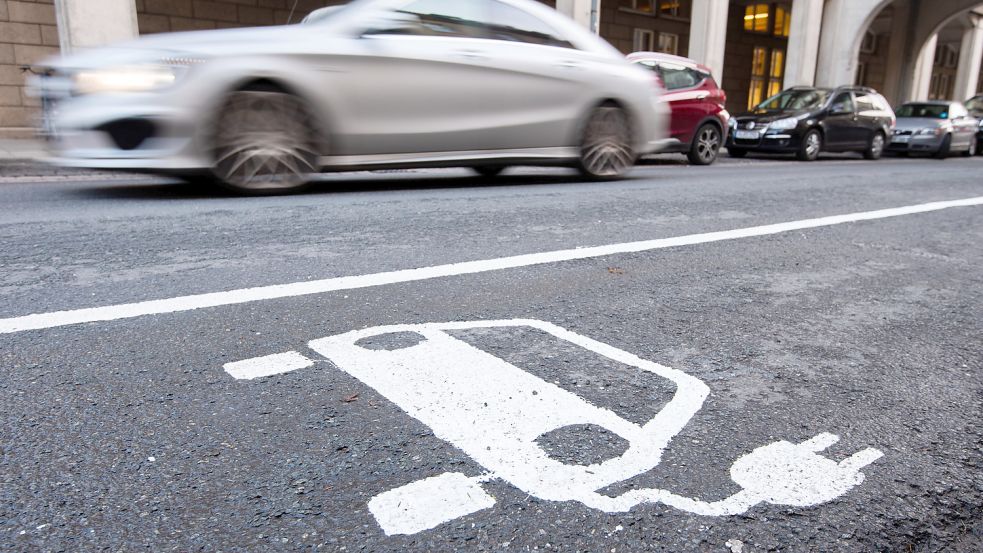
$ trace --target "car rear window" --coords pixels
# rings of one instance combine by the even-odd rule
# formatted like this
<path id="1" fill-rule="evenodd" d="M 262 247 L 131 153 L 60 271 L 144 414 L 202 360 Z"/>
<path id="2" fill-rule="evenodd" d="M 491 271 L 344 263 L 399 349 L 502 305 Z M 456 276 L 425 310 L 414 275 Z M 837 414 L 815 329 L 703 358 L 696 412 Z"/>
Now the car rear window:
<path id="1" fill-rule="evenodd" d="M 937 119 L 947 119 L 949 116 L 949 106 L 937 104 L 907 104 L 902 106 L 897 110 L 896 115 L 900 117 L 932 118 Z"/>

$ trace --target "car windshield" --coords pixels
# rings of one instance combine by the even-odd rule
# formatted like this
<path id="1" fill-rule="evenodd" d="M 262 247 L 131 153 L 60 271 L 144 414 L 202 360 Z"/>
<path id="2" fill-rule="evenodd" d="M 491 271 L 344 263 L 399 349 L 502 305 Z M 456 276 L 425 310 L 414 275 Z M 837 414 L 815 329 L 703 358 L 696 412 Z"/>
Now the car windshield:
<path id="1" fill-rule="evenodd" d="M 947 119 L 949 116 L 949 106 L 944 104 L 907 104 L 900 107 L 896 113 L 897 117 L 927 118 L 938 119 Z"/>
<path id="2" fill-rule="evenodd" d="M 829 91 L 821 90 L 786 90 L 766 100 L 757 106 L 757 110 L 771 111 L 816 109 L 823 106 L 826 102 L 829 96 Z"/>
<path id="3" fill-rule="evenodd" d="M 966 106 L 970 111 L 979 112 L 983 112 L 983 96 L 978 96 L 966 102 Z"/>

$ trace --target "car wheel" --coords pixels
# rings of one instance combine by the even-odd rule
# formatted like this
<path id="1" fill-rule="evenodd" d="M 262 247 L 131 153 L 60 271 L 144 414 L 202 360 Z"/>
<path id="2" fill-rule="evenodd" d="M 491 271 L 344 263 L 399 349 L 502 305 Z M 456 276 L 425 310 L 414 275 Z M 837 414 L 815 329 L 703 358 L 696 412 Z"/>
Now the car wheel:
<path id="1" fill-rule="evenodd" d="M 885 137 L 883 133 L 877 132 L 871 139 L 870 143 L 863 153 L 864 158 L 868 160 L 876 160 L 880 159 L 884 151 L 885 145 Z"/>
<path id="2" fill-rule="evenodd" d="M 585 124 L 581 142 L 578 168 L 583 175 L 591 179 L 606 180 L 617 179 L 625 176 L 635 163 L 636 157 L 631 144 L 631 127 L 628 114 L 622 108 L 612 105 L 602 105 L 592 111 Z"/>
<path id="3" fill-rule="evenodd" d="M 236 91 L 228 96 L 217 118 L 213 141 L 214 164 L 213 172 L 221 185 L 238 193 L 252 195 L 266 195 L 290 193 L 302 190 L 309 184 L 310 176 L 318 171 L 317 134 L 310 122 L 311 117 L 303 101 L 297 97 L 278 90 L 262 88 Z"/>
<path id="4" fill-rule="evenodd" d="M 815 161 L 818 157 L 822 149 L 823 140 L 821 135 L 818 130 L 812 129 L 807 132 L 803 138 L 801 145 L 795 156 L 801 161 Z"/>
<path id="5" fill-rule="evenodd" d="M 976 155 L 983 155 L 983 141 L 980 141 L 978 136 L 976 142 Z"/>
<path id="6" fill-rule="evenodd" d="M 472 167 L 472 170 L 482 177 L 489 178 L 493 178 L 498 176 L 507 168 L 504 166 L 489 166 L 478 166 Z"/>
<path id="7" fill-rule="evenodd" d="M 736 158 L 740 159 L 746 157 L 748 153 L 747 150 L 731 147 L 727 147 L 729 157 Z"/>
<path id="8" fill-rule="evenodd" d="M 711 123 L 707 123 L 699 128 L 696 133 L 692 144 L 687 157 L 692 165 L 710 165 L 717 159 L 721 144 L 721 133 L 717 126 Z"/>
<path id="9" fill-rule="evenodd" d="M 951 133 L 950 135 L 946 135 L 938 151 L 936 152 L 935 157 L 939 159 L 945 159 L 950 156 L 952 139 Z"/>
<path id="10" fill-rule="evenodd" d="M 977 142 L 977 137 L 973 136 L 970 141 L 969 147 L 967 149 L 963 154 L 964 157 L 970 157 L 976 155 L 978 147 Z"/>

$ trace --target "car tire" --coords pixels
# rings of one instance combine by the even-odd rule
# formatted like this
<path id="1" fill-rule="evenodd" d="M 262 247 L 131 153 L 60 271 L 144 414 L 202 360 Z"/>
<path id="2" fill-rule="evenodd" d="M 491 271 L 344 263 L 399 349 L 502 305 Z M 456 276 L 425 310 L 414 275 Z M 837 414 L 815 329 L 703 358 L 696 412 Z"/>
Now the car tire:
<path id="1" fill-rule="evenodd" d="M 939 150 L 935 154 L 936 159 L 945 159 L 949 157 L 951 150 L 952 136 L 949 134 L 945 136 Z"/>
<path id="2" fill-rule="evenodd" d="M 864 158 L 868 160 L 877 160 L 881 158 L 884 152 L 886 143 L 886 139 L 884 133 L 877 131 L 872 138 L 868 146 L 863 152 Z"/>
<path id="3" fill-rule="evenodd" d="M 815 129 L 811 129 L 803 136 L 801 144 L 796 154 L 797 159 L 801 161 L 815 161 L 819 156 L 822 150 L 823 141 L 821 133 Z"/>
<path id="4" fill-rule="evenodd" d="M 980 141 L 978 136 L 977 138 L 977 143 L 976 150 L 975 154 L 979 156 L 979 155 L 983 155 L 983 141 Z"/>
<path id="5" fill-rule="evenodd" d="M 722 141 L 722 134 L 718 127 L 712 123 L 706 123 L 700 127 L 694 135 L 693 142 L 687 155 L 689 162 L 693 165 L 705 166 L 713 164 L 716 160 L 718 156 Z"/>
<path id="6" fill-rule="evenodd" d="M 975 155 L 978 149 L 977 138 L 973 136 L 967 149 L 963 154 L 964 157 L 971 157 Z"/>
<path id="7" fill-rule="evenodd" d="M 500 175 L 507 167 L 506 166 L 485 165 L 481 166 L 475 166 L 470 168 L 480 176 L 484 178 L 494 178 Z"/>
<path id="8" fill-rule="evenodd" d="M 740 148 L 729 147 L 727 148 L 729 157 L 739 159 L 744 158 L 748 155 L 748 151 Z"/>
<path id="9" fill-rule="evenodd" d="M 212 135 L 213 161 L 212 171 L 221 186 L 242 195 L 273 195 L 299 192 L 308 187 L 312 175 L 318 172 L 318 134 L 311 124 L 312 118 L 304 102 L 298 97 L 269 86 L 260 86 L 236 91 L 227 96 L 217 117 Z"/>
<path id="10" fill-rule="evenodd" d="M 612 104 L 604 104 L 592 109 L 584 125 L 580 143 L 580 155 L 577 166 L 582 175 L 593 180 L 613 180 L 622 178 L 633 168 L 637 157 L 632 147 L 632 129 L 629 115 L 624 109 Z"/>

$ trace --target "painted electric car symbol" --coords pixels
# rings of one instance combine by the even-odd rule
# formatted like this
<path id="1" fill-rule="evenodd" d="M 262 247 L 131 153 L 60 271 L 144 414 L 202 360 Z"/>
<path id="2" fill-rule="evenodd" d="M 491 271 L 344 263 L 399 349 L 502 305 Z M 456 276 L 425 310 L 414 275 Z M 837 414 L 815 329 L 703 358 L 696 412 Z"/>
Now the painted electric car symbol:
<path id="1" fill-rule="evenodd" d="M 740 514 L 761 502 L 799 507 L 820 504 L 841 496 L 865 479 L 861 469 L 883 456 L 879 450 L 867 448 L 838 463 L 818 454 L 839 439 L 826 432 L 798 445 L 783 440 L 756 449 L 735 461 L 729 473 L 742 491 L 714 503 L 686 497 L 661 489 L 636 489 L 619 496 L 604 495 L 598 491 L 658 467 L 663 451 L 698 411 L 709 394 L 709 388 L 697 378 L 536 319 L 387 326 L 354 331 L 312 341 L 310 348 L 393 402 L 405 412 L 430 427 L 436 436 L 460 449 L 489 472 L 471 477 L 456 472 L 437 475 L 379 494 L 370 501 L 368 507 L 386 534 L 413 534 L 495 505 L 495 500 L 482 487 L 482 483 L 498 478 L 539 499 L 555 501 L 574 501 L 608 513 L 625 512 L 639 505 L 659 503 L 699 515 L 716 516 Z M 663 377 L 677 386 L 673 398 L 650 420 L 640 426 L 451 335 L 448 331 L 500 327 L 533 328 L 621 363 Z M 596 425 L 625 438 L 629 445 L 624 454 L 593 465 L 565 464 L 551 457 L 536 441 L 545 434 L 572 425 Z M 226 371 L 238 378 L 251 378 L 306 367 L 313 362 L 295 352 L 227 364 Z M 387 335 L 410 336 L 390 348 L 370 349 L 358 344 Z"/>

